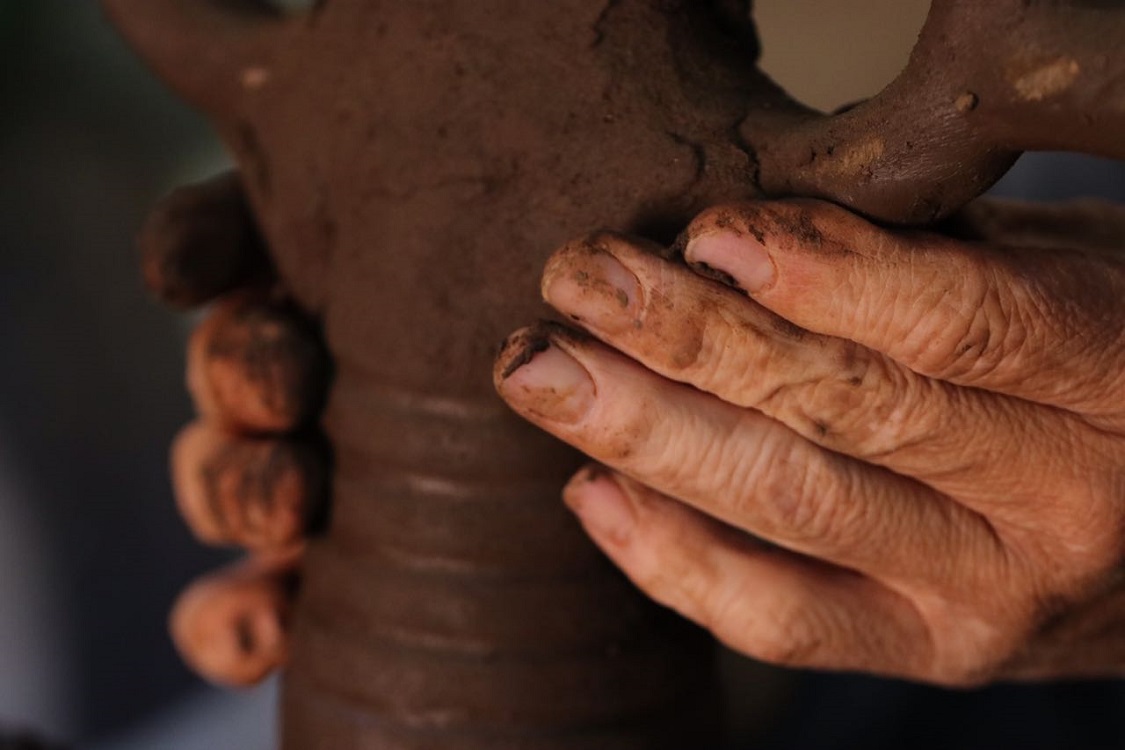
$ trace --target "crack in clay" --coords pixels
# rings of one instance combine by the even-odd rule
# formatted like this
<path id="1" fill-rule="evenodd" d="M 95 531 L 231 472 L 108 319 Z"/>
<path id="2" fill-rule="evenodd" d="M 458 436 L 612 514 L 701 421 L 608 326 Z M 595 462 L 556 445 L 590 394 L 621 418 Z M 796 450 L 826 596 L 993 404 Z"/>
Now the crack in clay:
<path id="1" fill-rule="evenodd" d="M 756 149 L 744 133 L 742 129 L 744 123 L 752 117 L 752 112 L 748 111 L 731 126 L 728 135 L 731 143 L 745 155 L 750 163 L 749 178 L 755 190 L 764 194 L 761 182 L 761 163 Z"/>
<path id="2" fill-rule="evenodd" d="M 606 37 L 604 26 L 612 13 L 620 4 L 622 0 L 608 0 L 592 26 L 595 37 L 591 45 L 591 49 L 597 48 L 602 44 Z"/>
<path id="3" fill-rule="evenodd" d="M 668 131 L 667 134 L 677 145 L 685 146 L 691 150 L 695 163 L 695 173 L 686 189 L 690 190 L 703 179 L 707 168 L 707 156 L 706 147 L 700 142 L 693 140 L 682 134 L 672 131 Z"/>

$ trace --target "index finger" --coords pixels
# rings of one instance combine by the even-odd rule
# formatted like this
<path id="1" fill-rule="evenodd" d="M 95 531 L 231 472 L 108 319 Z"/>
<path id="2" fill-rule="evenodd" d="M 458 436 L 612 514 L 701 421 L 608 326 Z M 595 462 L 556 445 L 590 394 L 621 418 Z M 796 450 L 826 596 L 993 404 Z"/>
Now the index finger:
<path id="1" fill-rule="evenodd" d="M 689 263 L 720 270 L 761 305 L 804 329 L 853 341 L 885 354 L 919 374 L 960 385 L 985 389 L 1089 415 L 1120 407 L 1108 395 L 1125 387 L 1125 368 L 1106 367 L 1106 362 L 1125 362 L 1125 311 L 1119 302 L 1125 295 L 1125 258 L 1042 248 L 1019 249 L 962 242 L 930 234 L 889 232 L 837 207 L 813 201 L 748 203 L 709 210 L 696 219 L 688 230 L 684 255 Z"/>

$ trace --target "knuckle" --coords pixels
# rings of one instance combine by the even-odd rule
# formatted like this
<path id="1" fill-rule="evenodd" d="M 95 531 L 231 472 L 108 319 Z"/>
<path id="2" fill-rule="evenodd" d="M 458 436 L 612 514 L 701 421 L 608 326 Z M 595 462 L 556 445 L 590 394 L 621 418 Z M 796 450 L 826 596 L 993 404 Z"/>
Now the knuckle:
<path id="1" fill-rule="evenodd" d="M 922 374 L 945 380 L 975 379 L 990 375 L 1003 366 L 1012 357 L 1031 348 L 1038 328 L 1036 305 L 1015 299 L 1012 289 L 981 259 L 966 259 L 966 268 L 960 276 L 961 291 L 956 295 L 945 294 L 920 302 L 925 306 L 913 314 L 921 322 L 910 327 L 905 349 L 910 362 Z"/>
<path id="2" fill-rule="evenodd" d="M 760 618 L 740 637 L 745 649 L 753 657 L 774 665 L 790 667 L 799 667 L 814 664 L 825 649 L 825 641 L 810 612 L 795 605 L 777 606 Z M 737 638 L 740 634 L 734 633 L 729 636 Z"/>
<path id="3" fill-rule="evenodd" d="M 850 482 L 845 472 L 832 470 L 826 463 L 830 459 L 779 452 L 764 458 L 764 467 L 747 487 L 755 488 L 753 493 L 746 494 L 742 502 L 747 506 L 741 509 L 744 514 L 764 515 L 764 521 L 771 532 L 796 542 L 814 542 L 822 549 L 845 540 L 854 526 L 853 519 L 848 517 L 846 498 Z"/>
<path id="4" fill-rule="evenodd" d="M 706 552 L 698 554 L 685 546 L 682 531 L 682 519 L 676 514 L 668 512 L 667 502 L 645 502 L 638 518 L 637 530 L 632 536 L 628 567 L 629 574 L 641 589 L 654 599 L 676 610 L 686 617 L 710 629 L 716 620 L 715 605 L 721 585 L 719 571 L 707 563 Z"/>
<path id="5" fill-rule="evenodd" d="M 826 352 L 825 361 L 832 363 L 812 376 L 805 374 L 803 379 L 775 384 L 754 406 L 817 443 L 864 459 L 885 458 L 919 437 L 932 431 L 930 425 L 940 415 L 933 405 L 932 395 L 924 391 L 926 382 L 885 357 L 850 342 L 832 342 L 836 351 Z"/>
<path id="6" fill-rule="evenodd" d="M 924 614 L 929 630 L 932 649 L 927 679 L 947 687 L 972 688 L 988 684 L 1010 673 L 1012 665 L 1017 663 L 1039 626 L 1036 610 L 1022 584 L 1010 579 L 1007 586 L 1020 591 L 1013 591 L 995 601 L 985 602 L 943 597 L 926 602 Z"/>
<path id="7" fill-rule="evenodd" d="M 744 442 L 736 434 L 743 415 L 720 413 L 707 409 L 699 410 L 697 401 L 662 403 L 649 396 L 638 396 L 625 405 L 621 399 L 611 415 L 605 418 L 605 438 L 599 442 L 604 446 L 606 463 L 626 468 L 631 474 L 645 483 L 673 495 L 686 491 L 699 492 L 713 491 L 716 496 L 741 486 Z"/>
<path id="8" fill-rule="evenodd" d="M 1006 666 L 1013 658 L 1014 647 L 998 641 L 986 647 L 976 643 L 967 646 L 960 642 L 947 648 L 947 653 L 937 652 L 933 664 L 926 677 L 929 681 L 949 688 L 970 689 L 981 687 L 993 682 L 1005 672 Z"/>
<path id="9" fill-rule="evenodd" d="M 729 203 L 710 207 L 699 214 L 689 225 L 686 234 L 688 240 L 707 233 L 722 230 L 755 235 L 760 239 L 766 234 L 792 238 L 805 245 L 818 246 L 825 238 L 820 225 L 833 226 L 841 222 L 858 220 L 846 211 L 825 202 L 812 199 L 791 199 L 787 200 L 761 200 Z"/>
<path id="10" fill-rule="evenodd" d="M 935 671 L 930 677 L 932 681 L 944 687 L 962 689 L 975 689 L 983 687 L 993 682 L 1003 674 L 1003 659 L 979 656 L 973 660 L 960 659 L 956 662 L 943 666 Z"/>
<path id="11" fill-rule="evenodd" d="M 1125 510 L 1120 501 L 1125 495 L 1125 469 L 1079 466 L 1074 470 L 1081 477 L 1080 484 L 1065 479 L 1061 489 L 1045 489 L 1044 496 L 1053 498 L 1052 506 L 1039 509 L 1037 523 L 1009 533 L 1007 543 L 1024 571 L 1046 571 L 1050 586 L 1056 591 L 1075 592 L 1098 586 L 1118 572 L 1125 558 Z"/>

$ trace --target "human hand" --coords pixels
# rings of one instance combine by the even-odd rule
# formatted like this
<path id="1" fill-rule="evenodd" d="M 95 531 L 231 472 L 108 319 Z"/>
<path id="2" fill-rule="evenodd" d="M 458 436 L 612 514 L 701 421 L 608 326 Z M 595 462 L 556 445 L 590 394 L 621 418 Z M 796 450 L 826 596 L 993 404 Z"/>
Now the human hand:
<path id="1" fill-rule="evenodd" d="M 237 175 L 230 174 L 173 192 L 155 208 L 140 236 L 142 268 L 147 285 L 163 300 L 177 307 L 193 307 L 214 301 L 206 319 L 194 331 L 188 349 L 187 381 L 199 418 L 180 432 L 171 451 L 172 473 L 177 504 L 190 529 L 206 544 L 242 546 L 251 552 L 246 560 L 207 576 L 191 585 L 180 597 L 169 620 L 173 638 L 185 661 L 206 679 L 232 686 L 256 683 L 286 661 L 288 613 L 296 587 L 303 537 L 322 523 L 327 499 L 327 449 L 315 427 L 329 378 L 328 360 L 314 325 L 299 312 L 280 288 L 246 203 Z"/>
<path id="2" fill-rule="evenodd" d="M 972 211 L 966 229 L 991 241 L 968 242 L 926 233 L 886 231 L 832 205 L 811 201 L 758 202 L 709 210 L 690 225 L 682 250 L 690 267 L 664 260 L 644 243 L 605 233 L 566 246 L 550 259 L 542 280 L 545 299 L 599 340 L 550 324 L 522 330 L 508 339 L 497 361 L 494 381 L 515 411 L 604 464 L 578 473 L 563 494 L 591 537 L 642 590 L 710 630 L 736 651 L 784 665 L 865 671 L 951 685 L 970 685 L 998 679 L 1125 674 L 1125 253 L 1125 213 L 1107 208 L 1045 211 L 1029 234 L 1030 209 L 1012 206 Z"/>

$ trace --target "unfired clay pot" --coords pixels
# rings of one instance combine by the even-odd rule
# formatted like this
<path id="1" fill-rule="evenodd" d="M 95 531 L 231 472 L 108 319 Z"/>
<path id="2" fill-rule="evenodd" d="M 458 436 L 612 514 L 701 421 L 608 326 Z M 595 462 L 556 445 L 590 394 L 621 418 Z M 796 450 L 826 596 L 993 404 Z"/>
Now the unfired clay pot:
<path id="1" fill-rule="evenodd" d="M 332 522 L 308 554 L 284 690 L 283 743 L 288 750 L 697 748 L 714 742 L 717 718 L 710 643 L 698 632 L 643 598 L 597 553 L 559 501 L 559 489 L 580 458 L 512 416 L 494 394 L 490 374 L 496 346 L 511 329 L 545 314 L 538 297 L 538 274 L 548 253 L 566 241 L 603 226 L 668 242 L 693 214 L 715 201 L 760 196 L 763 188 L 832 196 L 882 219 L 907 222 L 942 217 L 982 189 L 1012 163 L 1014 149 L 976 136 L 971 118 L 988 107 L 953 74 L 919 78 L 929 117 L 905 129 L 872 129 L 887 101 L 826 121 L 787 98 L 755 68 L 756 43 L 746 3 L 733 0 L 328 0 L 293 18 L 252 0 L 104 0 L 115 20 L 161 75 L 210 117 L 238 160 L 256 214 L 281 274 L 300 305 L 321 321 L 337 373 L 323 422 L 336 455 Z M 906 153 L 941 140 L 941 127 L 956 141 L 959 174 L 943 168 L 940 153 L 912 163 Z M 933 15 L 924 38 L 949 38 L 950 10 L 972 6 L 951 1 Z M 771 150 L 755 133 L 785 133 Z M 934 64 L 939 55 L 922 50 L 917 64 Z"/>

